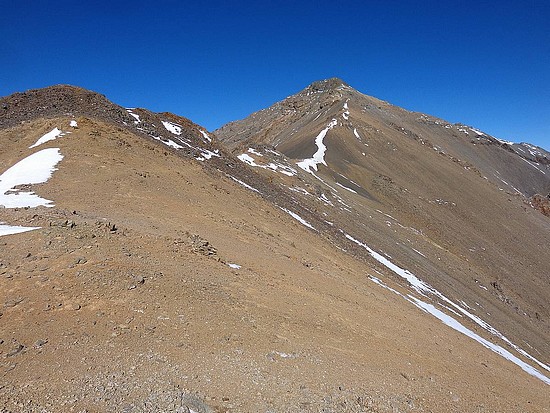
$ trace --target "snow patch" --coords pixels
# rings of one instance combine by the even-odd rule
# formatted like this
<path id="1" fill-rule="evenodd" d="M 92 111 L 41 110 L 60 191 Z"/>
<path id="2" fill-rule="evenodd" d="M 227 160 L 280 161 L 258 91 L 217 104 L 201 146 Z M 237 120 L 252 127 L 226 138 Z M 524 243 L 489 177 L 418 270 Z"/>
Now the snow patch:
<path id="1" fill-rule="evenodd" d="M 414 248 L 411 249 L 416 252 L 418 254 L 424 257 L 426 257 L 423 253 L 419 251 Z"/>
<path id="2" fill-rule="evenodd" d="M 408 295 L 410 301 L 419 308 L 437 318 L 448 326 L 461 333 L 473 339 L 487 348 L 515 364 L 529 374 L 539 379 L 545 383 L 550 385 L 550 379 L 544 375 L 535 368 L 517 357 L 507 350 L 502 347 L 487 340 L 477 334 L 464 326 L 458 321 L 436 308 L 431 304 L 426 303 L 418 298 Z M 524 356 L 526 352 L 522 351 L 521 352 Z"/>
<path id="3" fill-rule="evenodd" d="M 26 232 L 37 229 L 41 228 L 39 227 L 30 227 L 16 226 L 6 225 L 2 223 L 0 223 L 0 236 L 3 236 L 15 234 Z"/>
<path id="4" fill-rule="evenodd" d="M 248 152 L 261 157 L 264 155 L 258 152 L 252 148 L 250 148 L 249 147 Z"/>
<path id="5" fill-rule="evenodd" d="M 171 122 L 163 121 L 162 122 L 163 126 L 171 133 L 179 136 L 182 132 L 182 130 L 181 126 Z"/>
<path id="6" fill-rule="evenodd" d="M 254 158 L 253 158 L 247 154 L 242 154 L 238 156 L 238 159 L 245 163 L 249 164 L 248 165 L 256 167 L 260 165 L 256 164 Z"/>
<path id="7" fill-rule="evenodd" d="M 297 174 L 296 170 L 288 166 L 271 162 L 272 163 L 260 165 L 256 163 L 255 159 L 246 153 L 243 153 L 237 157 L 238 159 L 252 167 L 258 167 L 264 169 L 268 169 L 277 172 L 277 171 L 285 175 L 289 176 L 293 176 Z M 263 156 L 263 155 L 256 152 L 251 148 L 247 151 L 256 155 Z"/>
<path id="8" fill-rule="evenodd" d="M 207 141 L 210 142 L 212 141 L 211 137 L 205 132 L 203 130 L 199 130 L 200 132 Z"/>
<path id="9" fill-rule="evenodd" d="M 345 120 L 349 120 L 349 114 L 350 114 L 348 109 L 348 105 L 347 100 L 344 104 L 344 110 L 345 110 L 342 115 Z"/>
<path id="10" fill-rule="evenodd" d="M 49 141 L 54 140 L 58 137 L 62 136 L 63 132 L 56 127 L 51 131 L 47 133 L 37 140 L 35 144 L 29 146 L 29 149 L 31 149 Z"/>
<path id="11" fill-rule="evenodd" d="M 300 187 L 294 186 L 296 187 L 288 187 L 288 189 L 294 192 L 300 193 L 304 195 L 312 195 L 305 189 Z"/>
<path id="12" fill-rule="evenodd" d="M 159 141 L 166 145 L 167 146 L 177 149 L 181 149 L 184 147 L 169 139 L 165 139 L 160 137 L 158 137 L 151 135 L 154 139 Z"/>
<path id="13" fill-rule="evenodd" d="M 280 207 L 280 209 L 284 211 L 290 215 L 295 219 L 305 226 L 311 229 L 316 231 L 316 230 L 312 225 L 295 213 L 287 209 Z"/>
<path id="14" fill-rule="evenodd" d="M 512 145 L 516 144 L 513 142 L 504 140 L 497 138 L 495 138 L 498 142 L 502 144 Z"/>
<path id="15" fill-rule="evenodd" d="M 140 123 L 141 122 L 140 117 L 138 114 L 133 113 L 131 109 L 127 109 L 127 111 L 129 114 L 130 115 L 136 119 L 134 122 L 136 124 Z"/>
<path id="16" fill-rule="evenodd" d="M 341 184 L 338 182 L 336 182 L 336 185 L 341 187 L 346 190 L 353 193 L 357 194 L 358 193 L 354 190 Z"/>
<path id="17" fill-rule="evenodd" d="M 521 159 L 528 164 L 539 171 L 540 172 L 546 175 L 546 173 L 542 170 L 538 168 L 538 167 L 534 165 L 526 159 L 522 157 L 519 158 Z"/>
<path id="18" fill-rule="evenodd" d="M 78 126 L 77 121 L 75 120 L 71 120 L 70 123 L 70 127 L 77 128 Z"/>
<path id="19" fill-rule="evenodd" d="M 326 204 L 332 206 L 334 206 L 334 204 L 328 199 L 324 193 L 321 193 L 320 197 L 318 198 Z"/>
<path id="20" fill-rule="evenodd" d="M 14 187 L 26 184 L 38 184 L 46 182 L 57 168 L 54 167 L 63 159 L 59 148 L 47 148 L 28 156 L 11 167 L 0 176 L 0 205 L 9 208 L 36 207 L 40 206 L 53 207 L 52 201 L 41 198 L 32 191 L 24 192 Z"/>
<path id="21" fill-rule="evenodd" d="M 255 188 L 236 178 L 230 175 L 228 175 L 230 178 L 244 187 L 257 193 L 261 194 L 261 192 Z"/>
<path id="22" fill-rule="evenodd" d="M 200 148 L 199 149 L 201 152 L 201 156 L 194 159 L 196 159 L 200 161 L 208 160 L 215 156 L 215 157 L 219 157 L 220 156 L 217 149 L 214 152 L 206 149 Z"/>
<path id="23" fill-rule="evenodd" d="M 177 138 L 180 143 L 196 151 L 200 152 L 200 156 L 195 157 L 195 159 L 201 161 L 208 160 L 215 156 L 216 157 L 220 157 L 218 150 L 212 151 L 202 148 L 194 146 L 190 144 L 181 138 Z M 154 139 L 159 141 L 168 146 L 177 149 L 182 149 L 183 146 L 170 139 L 166 139 L 161 137 L 150 135 Z M 177 125 L 167 122 L 165 122 L 175 127 L 174 131 L 180 130 L 181 134 L 181 128 Z M 175 132 L 170 131 L 174 134 Z"/>

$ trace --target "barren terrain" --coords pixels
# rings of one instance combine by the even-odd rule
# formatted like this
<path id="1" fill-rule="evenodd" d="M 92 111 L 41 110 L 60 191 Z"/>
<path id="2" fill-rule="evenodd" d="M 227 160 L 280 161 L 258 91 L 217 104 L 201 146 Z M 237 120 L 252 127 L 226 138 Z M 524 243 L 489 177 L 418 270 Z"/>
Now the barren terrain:
<path id="1" fill-rule="evenodd" d="M 290 176 L 248 166 L 228 154 L 199 161 L 201 150 L 184 154 L 117 122 L 84 115 L 44 117 L 13 123 L 1 130 L 0 173 L 34 151 L 27 148 L 55 127 L 71 132 L 37 148 L 58 147 L 64 157 L 48 182 L 31 187 L 38 195 L 54 202 L 54 207 L 0 209 L 0 222 L 42 228 L 0 238 L 0 411 L 5 412 L 188 412 L 546 412 L 550 404 L 549 385 L 395 294 L 411 295 L 410 286 L 342 233 L 359 234 L 368 242 L 451 297 L 477 303 L 494 316 L 490 320 L 515 343 L 542 362 L 548 363 L 548 271 L 547 254 L 549 219 L 489 182 L 478 184 L 478 175 L 466 174 L 462 185 L 470 185 L 471 195 L 450 212 L 433 205 L 416 214 L 410 211 L 411 204 L 425 209 L 423 201 L 413 200 L 426 180 L 403 195 L 379 175 L 349 171 L 348 177 L 374 196 L 358 200 L 349 190 L 339 194 L 358 214 L 345 215 L 315 201 L 306 201 L 287 188 L 298 181 L 310 190 L 316 186 L 307 173 Z M 440 156 L 427 171 L 455 171 L 450 180 L 459 176 L 455 163 Z M 499 341 L 467 319 L 464 325 L 490 340 Z M 397 143 L 400 152 L 410 150 L 411 169 L 417 148 L 408 143 Z M 396 241 L 408 243 L 430 258 L 419 259 L 410 248 L 395 246 Z M 520 310 L 500 299 L 492 280 Z M 292 211 L 316 229 L 309 228 L 284 210 Z M 336 166 L 349 156 L 331 153 Z M 494 206 L 485 209 L 483 193 L 489 194 Z M 491 220 L 491 214 L 510 217 L 506 222 Z M 513 241 L 498 235 L 504 226 L 504 234 L 517 234 Z M 483 295 L 478 283 L 492 290 Z M 77 120 L 77 128 L 69 127 L 70 120 Z M 422 234 L 410 232 L 413 224 Z M 460 219 L 474 221 L 462 226 Z M 522 243 L 521 254 L 513 248 Z"/>

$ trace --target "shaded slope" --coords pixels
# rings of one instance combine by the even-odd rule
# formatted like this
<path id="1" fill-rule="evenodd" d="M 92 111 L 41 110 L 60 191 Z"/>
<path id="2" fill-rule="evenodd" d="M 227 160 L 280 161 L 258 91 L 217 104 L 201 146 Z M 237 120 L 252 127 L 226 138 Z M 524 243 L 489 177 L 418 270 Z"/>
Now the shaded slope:
<path id="1" fill-rule="evenodd" d="M 550 192 L 550 154 L 545 150 L 526 143 L 514 144 L 500 140 L 478 130 L 461 124 L 452 124 L 425 114 L 407 111 L 375 98 L 360 93 L 339 79 L 334 78 L 323 81 L 315 82 L 304 90 L 268 108 L 255 113 L 243 120 L 229 123 L 215 132 L 231 149 L 251 143 L 275 145 L 280 152 L 294 159 L 306 157 L 308 144 L 304 135 L 312 134 L 311 129 L 321 130 L 330 118 L 338 117 L 342 126 L 348 128 L 357 138 L 368 144 L 369 139 L 412 140 L 469 168 L 473 168 L 492 182 L 511 192 L 520 192 L 528 196 L 538 193 L 546 195 Z M 353 109 L 353 120 L 349 119 L 349 110 L 343 109 L 347 101 Z"/>

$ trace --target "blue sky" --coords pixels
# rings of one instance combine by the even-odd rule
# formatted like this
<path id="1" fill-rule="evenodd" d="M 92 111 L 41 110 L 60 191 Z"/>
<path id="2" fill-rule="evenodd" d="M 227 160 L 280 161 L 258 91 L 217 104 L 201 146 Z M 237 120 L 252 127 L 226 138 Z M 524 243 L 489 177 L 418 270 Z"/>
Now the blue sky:
<path id="1" fill-rule="evenodd" d="M 360 91 L 403 107 L 476 127 L 499 138 L 516 141 L 528 141 L 550 149 L 550 1 L 349 1 L 345 2 L 313 1 L 202 2 L 182 1 L 60 1 L 0 0 L 0 95 L 62 83 L 77 85 L 100 92 L 118 104 L 172 112 L 187 117 L 211 130 L 229 121 L 242 118 L 304 88 L 313 81 L 335 76 L 341 78 Z"/>

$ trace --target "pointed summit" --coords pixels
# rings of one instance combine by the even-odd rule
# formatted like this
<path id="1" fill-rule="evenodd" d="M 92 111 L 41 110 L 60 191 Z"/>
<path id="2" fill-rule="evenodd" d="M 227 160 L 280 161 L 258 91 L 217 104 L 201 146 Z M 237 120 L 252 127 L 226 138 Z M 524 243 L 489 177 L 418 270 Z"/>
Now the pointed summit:
<path id="1" fill-rule="evenodd" d="M 336 77 L 332 78 L 326 79 L 313 82 L 313 83 L 306 88 L 308 90 L 317 92 L 320 91 L 329 91 L 337 89 L 343 87 L 351 87 L 341 79 Z"/>

